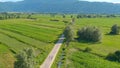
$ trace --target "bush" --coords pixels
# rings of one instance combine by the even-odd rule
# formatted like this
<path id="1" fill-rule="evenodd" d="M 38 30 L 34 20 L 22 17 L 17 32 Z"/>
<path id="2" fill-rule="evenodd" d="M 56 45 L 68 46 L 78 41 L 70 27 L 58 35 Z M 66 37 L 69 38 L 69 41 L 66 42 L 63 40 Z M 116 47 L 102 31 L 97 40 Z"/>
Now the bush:
<path id="1" fill-rule="evenodd" d="M 111 61 L 115 61 L 120 62 L 120 51 L 116 51 L 115 53 L 111 53 L 106 56 L 106 59 Z"/>
<path id="2" fill-rule="evenodd" d="M 50 21 L 54 21 L 58 22 L 60 20 L 54 19 L 50 19 Z"/>
<path id="3" fill-rule="evenodd" d="M 66 44 L 69 45 L 69 44 L 73 39 L 74 41 L 74 32 L 71 26 L 70 25 L 66 27 L 64 31 L 64 35 L 66 39 Z"/>
<path id="4" fill-rule="evenodd" d="M 65 51 L 65 48 L 62 48 L 63 51 Z"/>
<path id="5" fill-rule="evenodd" d="M 83 40 L 89 42 L 96 42 L 101 41 L 102 37 L 102 34 L 100 30 L 96 27 L 91 27 L 87 26 L 89 27 L 85 27 L 77 31 L 79 32 L 77 32 L 78 38 L 79 40 Z"/>
<path id="6" fill-rule="evenodd" d="M 63 20 L 64 23 L 70 23 L 67 21 Z"/>
<path id="7" fill-rule="evenodd" d="M 85 48 L 84 52 L 88 52 L 92 51 L 92 49 L 88 47 L 86 48 Z"/>
<path id="8" fill-rule="evenodd" d="M 36 68 L 35 65 L 36 63 L 34 59 L 35 59 L 34 49 L 33 51 L 32 47 L 31 49 L 26 49 L 22 51 L 18 54 L 16 55 L 16 59 L 17 59 L 14 64 L 14 68 Z"/>
<path id="9" fill-rule="evenodd" d="M 113 34 L 118 35 L 120 32 L 120 27 L 116 24 L 112 26 L 110 34 Z"/>

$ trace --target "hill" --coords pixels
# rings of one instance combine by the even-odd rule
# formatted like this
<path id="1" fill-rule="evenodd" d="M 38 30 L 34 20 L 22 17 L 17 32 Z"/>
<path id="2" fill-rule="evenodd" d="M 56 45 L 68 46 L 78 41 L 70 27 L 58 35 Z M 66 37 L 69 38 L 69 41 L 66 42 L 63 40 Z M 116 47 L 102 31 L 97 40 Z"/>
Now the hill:
<path id="1" fill-rule="evenodd" d="M 89 2 L 85 1 L 71 0 L 59 0 L 61 1 L 55 0 L 44 0 L 46 1 L 42 0 L 23 0 L 25 1 L 15 2 L 1 2 L 0 5 L 0 12 L 40 12 L 44 13 L 42 12 L 47 13 L 106 13 L 110 14 L 117 13 L 115 14 L 120 13 L 119 10 L 120 12 L 120 4 L 107 3 L 103 2 Z"/>

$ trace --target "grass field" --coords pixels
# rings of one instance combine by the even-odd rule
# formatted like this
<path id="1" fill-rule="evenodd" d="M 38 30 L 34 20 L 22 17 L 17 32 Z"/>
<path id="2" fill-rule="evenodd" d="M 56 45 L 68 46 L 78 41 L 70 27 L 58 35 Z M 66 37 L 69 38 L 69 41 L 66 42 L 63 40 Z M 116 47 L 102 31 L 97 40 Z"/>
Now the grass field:
<path id="1" fill-rule="evenodd" d="M 36 59 L 39 66 L 44 60 L 45 59 L 60 35 L 63 33 L 63 30 L 66 24 L 62 21 L 66 21 L 70 22 L 71 20 L 70 15 L 66 15 L 66 18 L 62 18 L 62 15 L 56 15 L 55 17 L 51 17 L 51 15 L 47 14 L 36 14 L 32 15 L 32 17 L 37 19 L 28 19 L 24 18 L 28 15 L 23 15 L 23 18 L 18 19 L 14 19 L 0 20 L 0 68 L 13 68 L 13 64 L 15 60 L 16 60 L 14 56 L 20 51 L 25 48 L 32 47 L 35 49 L 36 55 Z M 120 35 L 108 35 L 108 34 L 110 31 L 112 25 L 116 24 L 120 25 L 120 19 L 116 17 L 117 18 L 85 18 L 75 19 L 75 25 L 73 26 L 75 33 L 75 38 L 77 37 L 76 33 L 78 29 L 79 29 L 85 26 L 96 26 L 102 31 L 103 37 L 101 43 L 88 43 L 80 42 L 76 40 L 71 42 L 69 46 L 65 51 L 64 54 L 66 55 L 62 56 L 63 53 L 62 48 L 64 48 L 64 46 L 63 44 L 54 63 L 52 67 L 52 68 L 56 68 L 58 66 L 58 62 L 62 62 L 61 68 L 120 68 L 120 64 L 116 62 L 112 62 L 107 60 L 105 60 L 105 56 L 109 53 L 112 53 L 116 51 L 116 50 L 120 50 L 120 42 L 119 44 L 120 39 Z M 93 50 L 89 53 L 84 52 L 81 50 L 84 50 L 87 46 Z M 53 20 L 59 20 L 57 21 L 51 21 Z"/>
<path id="2" fill-rule="evenodd" d="M 13 64 L 15 60 L 15 54 L 16 54 L 20 51 L 26 48 L 34 47 L 33 48 L 35 49 L 36 53 L 35 52 L 36 56 L 36 59 L 38 64 L 40 65 L 44 60 L 45 59 L 52 48 L 54 44 L 58 38 L 62 33 L 65 26 L 66 25 L 62 22 L 62 19 L 60 19 L 61 21 L 50 21 L 50 19 L 55 19 L 49 16 L 51 15 L 46 15 L 42 14 L 44 15 L 36 14 L 38 15 L 33 15 L 34 18 L 36 18 L 36 20 L 30 19 L 26 19 L 22 18 L 18 19 L 14 19 L 0 20 L 0 68 L 13 68 Z"/>
<path id="3" fill-rule="evenodd" d="M 110 32 L 112 25 L 117 24 L 120 26 L 120 19 L 118 18 L 82 18 L 80 19 L 76 19 L 75 25 L 73 26 L 74 28 L 75 34 L 75 38 L 77 37 L 76 33 L 78 29 L 79 29 L 85 26 L 96 26 L 101 30 L 103 35 L 103 39 L 102 39 L 101 43 L 88 43 L 76 41 L 71 42 L 69 46 L 65 52 L 66 52 L 66 56 L 63 58 L 66 58 L 62 60 L 62 63 L 61 68 L 120 68 L 120 64 L 116 62 L 112 62 L 107 60 L 105 60 L 105 56 L 109 54 L 107 53 L 112 53 L 116 51 L 116 50 L 120 50 L 120 42 L 119 44 L 120 39 L 120 35 L 108 35 L 109 31 Z M 59 61 L 60 61 L 60 57 L 61 53 L 59 53 L 57 58 L 56 59 L 56 60 L 53 65 L 53 68 L 56 68 Z M 93 50 L 89 53 L 86 53 L 81 50 L 84 50 L 86 47 L 88 47 L 92 49 Z"/>
<path id="4" fill-rule="evenodd" d="M 113 52 L 120 49 L 120 45 L 119 47 L 120 43 L 119 44 L 120 39 L 120 35 L 107 35 L 111 30 L 112 25 L 116 24 L 120 25 L 120 21 L 119 18 L 94 18 L 96 19 L 92 18 L 93 19 L 82 19 L 78 20 L 76 24 L 77 28 L 75 28 L 76 30 L 84 26 L 89 26 L 87 25 L 96 26 L 102 31 L 103 37 L 102 41 L 103 42 L 94 44 L 88 43 L 72 43 L 70 44 L 77 45 L 81 45 L 78 47 L 84 48 L 84 46 L 87 47 L 89 47 L 93 49 L 93 52 L 103 55 L 107 55 L 108 53 Z"/>

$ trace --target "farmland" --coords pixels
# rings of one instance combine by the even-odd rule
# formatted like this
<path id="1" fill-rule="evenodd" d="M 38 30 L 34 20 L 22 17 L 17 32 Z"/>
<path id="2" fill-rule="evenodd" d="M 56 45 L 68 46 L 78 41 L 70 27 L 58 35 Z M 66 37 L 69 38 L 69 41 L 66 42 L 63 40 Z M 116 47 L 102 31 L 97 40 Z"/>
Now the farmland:
<path id="1" fill-rule="evenodd" d="M 101 30 L 103 38 L 102 38 L 101 42 L 95 43 L 84 42 L 75 40 L 71 42 L 69 46 L 68 46 L 64 52 L 65 52 L 64 56 L 61 57 L 62 53 L 63 55 L 62 51 L 58 54 L 58 56 L 52 67 L 54 68 L 59 65 L 61 68 L 120 68 L 120 66 L 118 62 L 112 62 L 105 59 L 106 56 L 110 53 L 112 53 L 118 50 L 120 50 L 120 46 L 118 45 L 120 45 L 119 40 L 120 42 L 120 35 L 109 35 L 108 33 L 110 32 L 112 25 L 116 24 L 120 25 L 120 22 L 119 17 L 114 17 L 116 18 L 84 18 L 76 19 L 75 25 L 73 27 L 75 34 L 75 38 L 77 38 L 76 32 L 81 28 L 85 26 L 95 26 L 99 28 Z M 83 51 L 87 48 L 87 47 L 91 49 L 92 49 L 92 51 L 88 53 Z M 63 47 L 60 49 L 64 48 L 64 44 Z M 61 59 L 62 57 L 62 61 Z"/>
<path id="2" fill-rule="evenodd" d="M 28 19 L 24 18 L 27 17 L 27 14 L 24 14 L 20 16 L 23 18 L 15 19 L 16 18 L 10 19 L 0 20 L 0 68 L 13 68 L 14 61 L 16 60 L 15 55 L 21 51 L 22 50 L 26 48 L 31 48 L 32 46 L 35 50 L 37 64 L 40 65 L 44 60 L 45 59 L 52 48 L 54 44 L 57 40 L 58 38 L 62 33 L 65 26 L 66 25 L 62 22 L 62 17 L 60 16 L 58 16 L 58 18 L 54 18 L 60 20 L 58 19 L 61 18 L 61 20 L 56 22 L 57 21 L 50 21 L 50 19 L 55 19 L 49 15 L 43 14 L 36 14 L 31 16 L 36 19 Z"/>
<path id="3" fill-rule="evenodd" d="M 58 14 L 58 15 L 53 16 L 49 14 L 33 14 L 32 13 L 31 18 L 27 18 L 29 14 L 23 14 L 19 17 L 21 18 L 16 18 L 6 19 L 0 20 L 0 61 L 0 68 L 13 68 L 14 61 L 16 60 L 15 55 L 25 48 L 29 48 L 33 47 L 35 50 L 36 59 L 38 67 L 45 59 L 53 47 L 55 43 L 63 32 L 65 25 L 66 27 L 67 22 L 69 23 L 71 20 L 71 15 L 66 15 L 64 19 L 63 16 Z M 116 24 L 120 25 L 120 21 L 119 17 L 113 17 L 109 18 L 105 17 L 97 18 L 81 18 L 77 19 L 75 14 L 73 17 L 75 17 L 75 24 L 73 25 L 74 33 L 74 38 L 76 39 L 69 43 L 71 44 L 65 49 L 64 53 L 63 51 L 62 51 L 65 46 L 65 42 L 62 46 L 52 66 L 52 68 L 57 68 L 55 67 L 59 66 L 62 68 L 120 68 L 120 66 L 118 62 L 112 62 L 105 59 L 106 56 L 110 53 L 112 53 L 118 50 L 120 50 L 120 42 L 119 44 L 120 39 L 120 35 L 109 35 L 108 33 L 110 32 L 112 25 Z M 94 43 L 84 42 L 83 42 L 76 40 L 77 37 L 76 32 L 81 28 L 86 26 L 95 26 L 99 28 L 101 30 L 103 38 L 102 38 L 101 42 Z M 84 51 L 87 47 L 91 49 L 93 50 L 90 52 L 84 52 Z"/>

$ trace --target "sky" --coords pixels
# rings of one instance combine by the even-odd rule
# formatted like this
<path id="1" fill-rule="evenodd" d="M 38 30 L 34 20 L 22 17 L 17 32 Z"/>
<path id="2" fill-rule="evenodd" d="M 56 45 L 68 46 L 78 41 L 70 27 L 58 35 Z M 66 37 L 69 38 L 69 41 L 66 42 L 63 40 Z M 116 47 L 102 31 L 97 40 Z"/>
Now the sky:
<path id="1" fill-rule="evenodd" d="M 120 0 L 79 0 L 81 1 L 85 1 L 96 2 L 104 2 L 115 3 L 120 3 Z"/>
<path id="2" fill-rule="evenodd" d="M 79 1 L 84 1 L 97 2 L 105 2 L 116 3 L 120 3 L 120 0 L 81 0 Z M 20 1 L 22 0 L 0 0 L 0 2 L 4 2 L 11 1 L 13 2 Z"/>
<path id="3" fill-rule="evenodd" d="M 11 1 L 13 2 L 20 1 L 22 0 L 0 0 L 0 2 L 4 2 Z"/>

